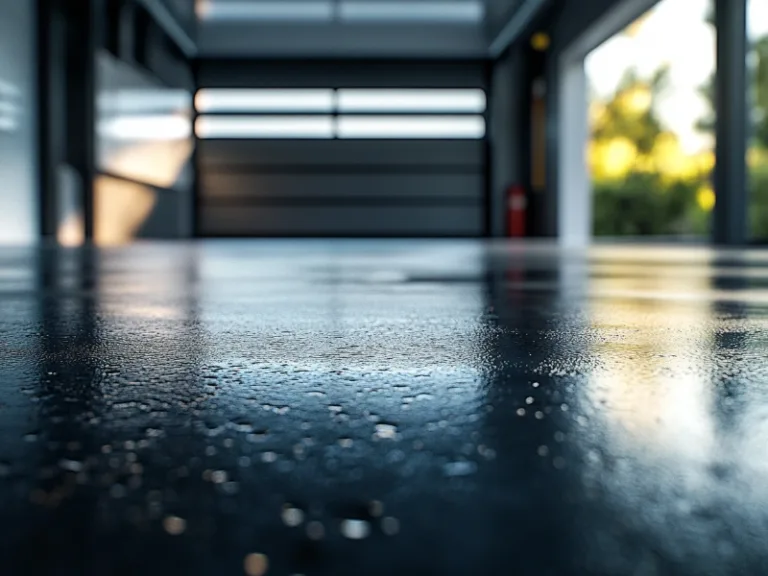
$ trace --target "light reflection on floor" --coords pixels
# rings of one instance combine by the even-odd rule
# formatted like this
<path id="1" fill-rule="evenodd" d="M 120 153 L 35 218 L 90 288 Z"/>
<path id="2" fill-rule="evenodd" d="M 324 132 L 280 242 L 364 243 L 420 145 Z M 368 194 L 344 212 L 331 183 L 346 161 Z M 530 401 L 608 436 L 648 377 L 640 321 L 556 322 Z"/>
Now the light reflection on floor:
<path id="1" fill-rule="evenodd" d="M 768 254 L 687 249 L 599 247 L 588 253 L 560 252 L 547 244 L 409 241 L 237 241 L 138 245 L 117 250 L 0 250 L 0 514 L 0 560 L 26 574 L 46 574 L 48 560 L 79 574 L 88 565 L 104 566 L 103 574 L 127 562 L 143 574 L 242 574 L 243 559 L 264 554 L 272 574 L 495 573 L 511 564 L 522 574 L 761 574 L 768 565 L 768 459 L 763 455 L 768 436 L 768 284 Z M 148 551 L 137 559 L 134 546 Z"/>

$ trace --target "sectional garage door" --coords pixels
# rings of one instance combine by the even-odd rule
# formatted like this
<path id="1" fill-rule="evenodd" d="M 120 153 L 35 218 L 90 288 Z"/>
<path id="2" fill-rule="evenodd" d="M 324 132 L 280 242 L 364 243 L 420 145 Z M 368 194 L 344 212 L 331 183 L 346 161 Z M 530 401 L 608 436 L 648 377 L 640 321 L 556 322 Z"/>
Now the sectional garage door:
<path id="1" fill-rule="evenodd" d="M 484 63 L 426 63 L 405 65 L 396 63 L 273 63 L 205 62 L 199 69 L 200 90 L 197 95 L 198 175 L 197 230 L 201 236 L 438 236 L 473 237 L 485 234 L 485 166 L 486 160 Z"/>

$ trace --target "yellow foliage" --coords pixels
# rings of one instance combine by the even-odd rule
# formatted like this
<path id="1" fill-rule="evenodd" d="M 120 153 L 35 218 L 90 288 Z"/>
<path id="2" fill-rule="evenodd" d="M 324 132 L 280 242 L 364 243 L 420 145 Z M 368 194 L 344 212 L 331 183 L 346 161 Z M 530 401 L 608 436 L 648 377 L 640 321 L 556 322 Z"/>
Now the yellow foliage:
<path id="1" fill-rule="evenodd" d="M 593 177 L 599 180 L 623 178 L 632 171 L 658 174 L 662 180 L 669 183 L 680 180 L 694 180 L 704 177 L 710 173 L 714 167 L 714 154 L 711 150 L 694 154 L 687 154 L 682 148 L 676 134 L 669 132 L 664 132 L 655 140 L 653 148 L 649 154 L 640 154 L 631 140 L 623 137 L 612 138 L 607 140 L 590 142 L 588 158 Z"/>
<path id="2" fill-rule="evenodd" d="M 715 206 L 716 200 L 716 196 L 714 191 L 710 185 L 704 185 L 697 191 L 697 202 L 700 208 L 705 212 L 711 212 Z"/>
<path id="3" fill-rule="evenodd" d="M 688 155 L 682 150 L 678 138 L 670 132 L 664 132 L 656 139 L 652 152 L 655 168 L 663 180 L 670 181 L 684 179 L 694 179 L 700 175 L 702 161 L 695 155 Z"/>
<path id="4" fill-rule="evenodd" d="M 620 98 L 620 106 L 634 114 L 642 114 L 649 110 L 652 104 L 653 96 L 648 86 L 639 84 L 623 92 Z"/>
<path id="5" fill-rule="evenodd" d="M 605 123 L 607 110 L 605 105 L 597 99 L 589 105 L 589 124 L 594 128 L 601 127 Z"/>
<path id="6" fill-rule="evenodd" d="M 604 142 L 594 141 L 590 143 L 588 154 L 589 162 L 593 175 L 599 179 L 612 179 L 624 177 L 633 167 L 638 157 L 637 148 L 628 138 L 618 137 Z"/>
<path id="7" fill-rule="evenodd" d="M 747 163 L 750 168 L 756 168 L 768 165 L 768 151 L 764 149 L 753 146 L 748 149 L 747 156 Z"/>

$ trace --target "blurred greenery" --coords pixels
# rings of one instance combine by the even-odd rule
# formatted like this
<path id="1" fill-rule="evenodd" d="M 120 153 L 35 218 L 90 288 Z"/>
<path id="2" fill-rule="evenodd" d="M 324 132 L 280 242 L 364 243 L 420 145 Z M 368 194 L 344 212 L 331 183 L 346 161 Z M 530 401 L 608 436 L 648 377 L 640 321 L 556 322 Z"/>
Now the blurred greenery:
<path id="1" fill-rule="evenodd" d="M 665 66 L 647 78 L 643 78 L 633 69 L 627 70 L 614 93 L 607 99 L 593 99 L 590 112 L 591 122 L 591 140 L 589 148 L 589 161 L 593 177 L 594 199 L 594 233 L 599 236 L 697 235 L 706 233 L 714 198 L 708 178 L 714 162 L 711 150 L 690 156 L 683 151 L 676 135 L 665 129 L 658 113 L 658 100 L 666 87 L 669 71 Z"/>
<path id="2" fill-rule="evenodd" d="M 658 113 L 658 102 L 667 87 L 668 69 L 662 65 L 656 72 L 644 78 L 633 68 L 627 71 L 613 94 L 603 99 L 593 97 L 590 108 L 591 130 L 589 158 L 594 190 L 594 233 L 599 236 L 706 235 L 715 199 L 709 177 L 715 165 L 711 149 L 692 154 L 682 151 L 678 137 L 664 126 Z M 747 160 L 750 174 L 750 224 L 753 236 L 759 239 L 768 239 L 768 35 L 751 41 L 750 52 L 752 132 Z M 702 134 L 714 134 L 714 75 L 699 91 L 709 108 L 696 124 Z M 711 14 L 707 21 L 713 25 Z"/>
<path id="3" fill-rule="evenodd" d="M 750 169 L 750 184 L 749 191 L 751 196 L 749 213 L 750 227 L 754 238 L 760 240 L 764 240 L 768 238 L 768 162 L 764 161 Z"/>
<path id="4" fill-rule="evenodd" d="M 620 180 L 609 182 L 595 182 L 594 191 L 594 212 L 595 234 L 607 236 L 684 235 L 696 235 L 706 233 L 708 226 L 708 214 L 698 206 L 696 197 L 698 191 L 695 183 L 680 180 L 669 183 L 663 182 L 657 174 L 632 172 Z"/>

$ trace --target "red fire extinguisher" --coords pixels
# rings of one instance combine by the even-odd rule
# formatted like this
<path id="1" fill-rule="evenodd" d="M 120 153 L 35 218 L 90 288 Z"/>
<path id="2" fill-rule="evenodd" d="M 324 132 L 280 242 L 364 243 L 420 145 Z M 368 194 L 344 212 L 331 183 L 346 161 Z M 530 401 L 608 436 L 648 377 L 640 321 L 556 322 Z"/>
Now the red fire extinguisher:
<path id="1" fill-rule="evenodd" d="M 507 191 L 507 215 L 508 237 L 524 237 L 526 234 L 526 220 L 527 200 L 524 188 L 519 185 L 511 185 Z"/>

